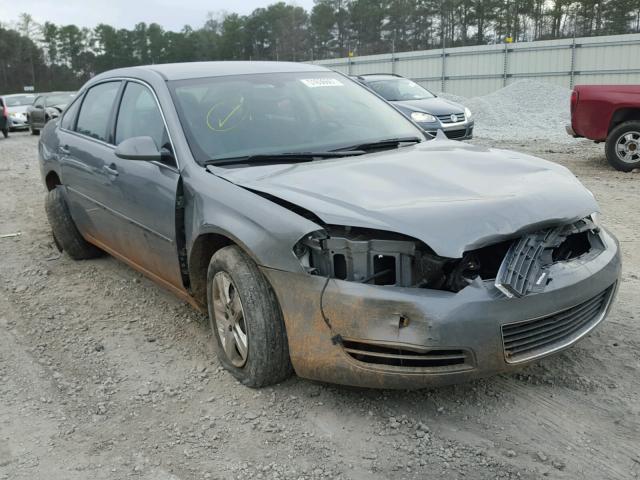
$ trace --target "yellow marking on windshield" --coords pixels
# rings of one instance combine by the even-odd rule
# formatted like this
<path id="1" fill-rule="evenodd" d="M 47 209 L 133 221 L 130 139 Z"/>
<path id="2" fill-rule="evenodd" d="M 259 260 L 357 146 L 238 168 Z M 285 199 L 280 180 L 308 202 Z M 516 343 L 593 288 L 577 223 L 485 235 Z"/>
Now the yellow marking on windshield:
<path id="1" fill-rule="evenodd" d="M 227 116 L 224 120 L 218 120 L 218 127 L 221 128 L 224 126 L 231 116 L 238 111 L 238 109 L 242 107 L 242 102 L 236 106 Z"/>
<path id="2" fill-rule="evenodd" d="M 244 97 L 241 97 L 239 103 L 223 118 L 217 118 L 217 126 L 211 124 L 211 117 L 215 110 L 220 106 L 227 102 L 227 99 L 214 105 L 208 112 L 206 121 L 208 127 L 212 130 L 221 132 L 230 130 L 238 126 L 239 124 L 245 118 L 240 118 L 237 124 L 225 129 L 224 127 L 237 113 L 244 105 Z"/>

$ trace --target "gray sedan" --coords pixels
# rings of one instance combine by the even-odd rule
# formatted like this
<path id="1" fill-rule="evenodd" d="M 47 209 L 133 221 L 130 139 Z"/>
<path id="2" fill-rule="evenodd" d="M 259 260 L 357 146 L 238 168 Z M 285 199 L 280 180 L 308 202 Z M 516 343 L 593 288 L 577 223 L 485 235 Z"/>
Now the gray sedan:
<path id="1" fill-rule="evenodd" d="M 458 103 L 439 97 L 413 81 L 395 74 L 367 74 L 355 77 L 358 81 L 374 91 L 392 104 L 406 116 L 414 121 L 431 136 L 435 136 L 438 130 L 442 130 L 448 138 L 458 140 L 467 140 L 473 137 L 474 122 L 472 112 L 466 107 Z"/>
<path id="2" fill-rule="evenodd" d="M 46 124 L 39 142 L 40 167 L 47 190 L 46 210 L 56 244 L 74 259 L 89 259 L 109 252 L 208 314 L 220 363 L 244 385 L 258 387 L 281 381 L 294 372 L 305 378 L 366 387 L 413 388 L 454 383 L 514 369 L 567 348 L 589 333 L 604 319 L 612 303 L 621 267 L 617 240 L 601 225 L 593 195 L 564 167 L 537 158 L 443 139 L 427 140 L 423 131 L 375 94 L 349 78 L 319 66 L 270 62 L 212 62 L 134 67 L 102 73 L 86 84 L 61 117 Z"/>
<path id="3" fill-rule="evenodd" d="M 75 92 L 51 92 L 38 95 L 31 106 L 29 106 L 26 112 L 29 125 L 32 134 L 38 135 L 40 131 L 46 124 L 50 120 L 59 117 L 64 109 L 75 97 Z"/>

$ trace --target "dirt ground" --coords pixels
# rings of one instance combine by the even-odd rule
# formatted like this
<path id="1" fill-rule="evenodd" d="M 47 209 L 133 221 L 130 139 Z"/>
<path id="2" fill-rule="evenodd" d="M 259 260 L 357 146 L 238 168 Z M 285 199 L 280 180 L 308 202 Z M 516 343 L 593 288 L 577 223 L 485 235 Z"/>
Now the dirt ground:
<path id="1" fill-rule="evenodd" d="M 0 238 L 0 480 L 146 479 L 151 480 L 223 479 L 387 479 L 391 478 L 502 479 L 636 479 L 640 477 L 640 268 L 639 239 L 640 173 L 619 174 L 607 166 L 600 147 L 581 140 L 570 146 L 554 146 L 542 141 L 530 144 L 504 143 L 499 146 L 528 152 L 568 166 L 600 200 L 604 222 L 620 239 L 625 261 L 620 293 L 609 317 L 593 334 L 561 355 L 544 360 L 516 374 L 430 391 L 368 391 L 315 383 L 294 377 L 272 389 L 252 390 L 242 386 L 218 366 L 205 317 L 112 257 L 76 263 L 54 249 L 43 208 L 44 189 L 39 176 L 36 151 L 37 137 L 15 133 L 7 140 L 0 140 L 0 235 L 20 232 L 21 236 Z"/>

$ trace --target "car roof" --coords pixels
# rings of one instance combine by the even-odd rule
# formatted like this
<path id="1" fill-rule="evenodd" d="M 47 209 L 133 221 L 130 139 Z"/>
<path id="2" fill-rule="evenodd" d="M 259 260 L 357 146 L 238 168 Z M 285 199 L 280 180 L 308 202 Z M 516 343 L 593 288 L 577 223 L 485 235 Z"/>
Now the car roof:
<path id="1" fill-rule="evenodd" d="M 371 74 L 366 74 L 356 75 L 355 77 L 360 80 L 365 82 L 378 80 L 391 79 L 399 79 L 406 78 L 399 75 L 390 73 L 375 73 Z"/>
<path id="2" fill-rule="evenodd" d="M 28 96 L 35 97 L 39 95 L 39 93 L 26 92 L 24 93 L 17 93 L 13 94 L 1 95 L 0 96 L 4 98 L 8 98 L 21 96 Z"/>
<path id="3" fill-rule="evenodd" d="M 249 61 L 214 61 L 212 62 L 193 62 L 139 66 L 113 70 L 103 73 L 95 78 L 106 78 L 124 76 L 135 76 L 145 72 L 155 72 L 168 81 L 220 76 L 269 73 L 311 72 L 327 72 L 331 70 L 318 65 L 289 62 Z"/>
<path id="4" fill-rule="evenodd" d="M 38 95 L 41 96 L 45 96 L 45 97 L 49 96 L 58 95 L 62 95 L 67 94 L 72 95 L 78 93 L 75 91 L 54 91 L 52 92 L 45 92 Z"/>

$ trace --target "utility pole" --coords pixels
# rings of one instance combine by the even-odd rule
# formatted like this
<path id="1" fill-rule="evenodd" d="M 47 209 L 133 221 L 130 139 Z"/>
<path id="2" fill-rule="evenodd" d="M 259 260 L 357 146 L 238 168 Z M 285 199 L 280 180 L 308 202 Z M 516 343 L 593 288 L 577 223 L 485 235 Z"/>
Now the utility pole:
<path id="1" fill-rule="evenodd" d="M 577 20 L 577 16 L 574 10 L 573 21 L 573 35 L 571 48 L 570 71 L 570 89 L 573 89 L 575 80 L 574 78 L 575 74 L 575 69 L 576 47 L 576 38 Z"/>
<path id="2" fill-rule="evenodd" d="M 392 40 L 391 57 L 391 73 L 395 75 L 395 45 L 396 31 L 394 28 Z"/>
<path id="3" fill-rule="evenodd" d="M 445 66 L 446 62 L 445 41 L 446 37 L 445 33 L 444 6 L 444 1 L 441 8 L 441 35 L 442 51 L 441 74 L 441 91 L 444 92 L 445 90 Z"/>

